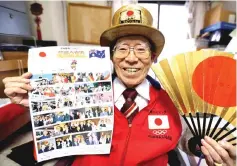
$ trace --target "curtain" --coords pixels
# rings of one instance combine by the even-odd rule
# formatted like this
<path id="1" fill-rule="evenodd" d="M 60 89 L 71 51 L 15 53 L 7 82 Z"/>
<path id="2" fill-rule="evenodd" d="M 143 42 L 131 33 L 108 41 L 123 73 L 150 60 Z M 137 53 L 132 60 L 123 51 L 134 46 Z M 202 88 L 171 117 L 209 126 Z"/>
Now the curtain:
<path id="1" fill-rule="evenodd" d="M 185 5 L 187 12 L 188 31 L 188 34 L 187 39 L 194 38 L 199 35 L 200 30 L 204 28 L 203 26 L 204 24 L 204 20 L 206 11 L 208 11 L 210 7 L 210 3 L 209 2 L 201 1 L 196 1 L 190 0 L 185 3 Z"/>

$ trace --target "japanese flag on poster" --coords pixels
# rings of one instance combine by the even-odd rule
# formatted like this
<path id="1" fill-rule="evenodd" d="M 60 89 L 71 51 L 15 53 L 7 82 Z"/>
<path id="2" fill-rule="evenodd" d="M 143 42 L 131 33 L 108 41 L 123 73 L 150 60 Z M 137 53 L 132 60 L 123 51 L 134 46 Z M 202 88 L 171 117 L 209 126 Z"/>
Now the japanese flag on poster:
<path id="1" fill-rule="evenodd" d="M 33 89 L 29 93 L 29 104 L 34 140 L 36 159 L 39 162 L 59 157 L 75 155 L 100 154 L 110 154 L 114 118 L 113 116 L 114 108 L 111 72 L 110 52 L 108 47 L 82 47 L 68 46 L 66 47 L 50 47 L 34 48 L 29 50 L 28 61 L 28 70 L 32 75 L 30 82 Z"/>
<path id="2" fill-rule="evenodd" d="M 148 118 L 148 128 L 151 129 L 168 129 L 170 128 L 169 124 L 168 117 L 167 115 L 149 115 Z"/>

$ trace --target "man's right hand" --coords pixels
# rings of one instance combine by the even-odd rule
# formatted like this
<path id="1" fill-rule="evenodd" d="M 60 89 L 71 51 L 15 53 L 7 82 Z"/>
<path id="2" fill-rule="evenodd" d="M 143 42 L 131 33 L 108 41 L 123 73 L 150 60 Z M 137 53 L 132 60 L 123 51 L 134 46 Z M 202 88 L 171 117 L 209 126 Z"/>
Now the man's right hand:
<path id="1" fill-rule="evenodd" d="M 30 83 L 30 78 L 32 75 L 32 74 L 28 72 L 29 73 L 24 73 L 23 75 L 16 77 L 6 77 L 4 80 L 3 78 L 3 82 L 5 86 L 5 88 L 4 93 L 10 98 L 11 102 L 16 104 L 20 104 L 26 107 L 29 107 L 28 92 L 29 91 L 33 89 L 29 83 Z"/>

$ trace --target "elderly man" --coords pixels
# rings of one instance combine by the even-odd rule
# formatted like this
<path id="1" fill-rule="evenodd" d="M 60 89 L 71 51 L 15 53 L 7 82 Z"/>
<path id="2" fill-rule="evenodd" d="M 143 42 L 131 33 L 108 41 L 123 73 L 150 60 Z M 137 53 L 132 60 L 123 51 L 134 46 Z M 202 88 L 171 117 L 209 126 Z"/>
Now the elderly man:
<path id="1" fill-rule="evenodd" d="M 102 34 L 100 40 L 102 46 L 109 46 L 111 49 L 111 58 L 113 62 L 115 71 L 113 80 L 115 109 L 114 112 L 114 129 L 112 139 L 111 151 L 109 155 L 93 155 L 77 156 L 72 166 L 133 166 L 137 165 L 146 166 L 166 166 L 168 162 L 168 157 L 167 153 L 172 150 L 177 146 L 179 140 L 182 141 L 187 139 L 180 139 L 182 129 L 180 119 L 178 112 L 167 94 L 161 87 L 159 83 L 152 79 L 148 74 L 149 69 L 154 61 L 159 55 L 163 48 L 165 41 L 162 33 L 158 30 L 151 27 L 152 23 L 152 17 L 148 10 L 142 7 L 135 5 L 122 6 L 114 15 L 113 20 L 113 26 Z M 225 165 L 234 166 L 235 155 L 234 148 L 226 142 L 218 143 L 209 138 L 205 138 L 202 142 L 201 150 L 205 156 L 208 165 L 220 164 L 224 163 Z M 33 89 L 29 84 L 31 73 L 26 73 L 19 77 L 5 78 L 4 81 L 6 89 L 5 90 L 6 95 L 15 103 L 28 106 L 28 99 L 27 92 Z M 187 141 L 181 145 L 187 146 Z M 186 146 L 184 149 L 188 149 Z"/>

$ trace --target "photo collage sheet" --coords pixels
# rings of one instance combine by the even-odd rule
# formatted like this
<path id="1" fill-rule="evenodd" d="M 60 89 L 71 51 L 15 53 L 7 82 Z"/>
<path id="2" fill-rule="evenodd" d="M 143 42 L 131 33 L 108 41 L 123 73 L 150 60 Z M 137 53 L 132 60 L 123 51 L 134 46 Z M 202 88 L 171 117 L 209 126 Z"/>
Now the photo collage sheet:
<path id="1" fill-rule="evenodd" d="M 109 48 L 105 47 L 79 47 L 72 46 L 68 47 L 47 47 L 30 49 L 28 63 L 28 71 L 32 73 L 30 85 L 34 88 L 29 94 L 31 118 L 35 145 L 37 153 L 37 160 L 38 162 L 54 158 L 73 155 L 96 154 L 109 154 L 110 150 L 113 128 L 114 119 L 113 115 L 114 111 L 110 56 Z"/>

